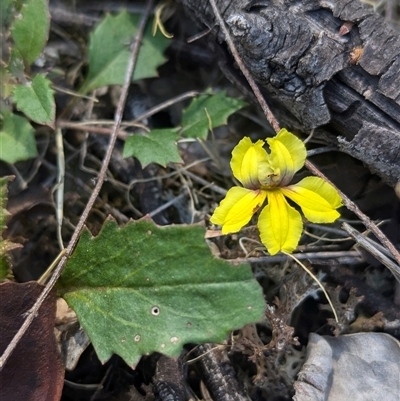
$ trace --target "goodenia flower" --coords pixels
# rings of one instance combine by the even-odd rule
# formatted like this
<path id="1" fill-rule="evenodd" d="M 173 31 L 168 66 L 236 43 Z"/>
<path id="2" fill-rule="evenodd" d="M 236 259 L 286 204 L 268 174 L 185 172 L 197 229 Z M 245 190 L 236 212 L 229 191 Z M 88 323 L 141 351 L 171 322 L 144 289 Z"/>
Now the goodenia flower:
<path id="1" fill-rule="evenodd" d="M 306 218 L 310 221 L 316 223 L 331 223 L 341 215 L 337 210 L 342 204 L 341 198 L 335 188 L 319 177 L 306 177 L 296 184 L 289 185 L 294 174 L 304 166 L 306 155 L 306 149 L 302 141 L 285 129 L 281 129 L 275 137 L 266 139 L 270 149 L 270 154 L 262 147 L 265 143 L 262 139 L 254 143 L 248 137 L 244 137 L 232 151 L 231 168 L 234 176 L 244 187 L 235 186 L 231 188 L 214 212 L 210 220 L 213 224 L 222 226 L 222 234 L 237 233 L 263 205 L 267 198 L 267 204 L 260 213 L 258 220 L 258 226 L 261 240 L 271 255 L 283 251 L 289 253 L 293 252 L 297 246 L 301 236 L 303 228 L 302 218 L 299 212 L 287 202 L 286 197 L 299 205 Z"/>

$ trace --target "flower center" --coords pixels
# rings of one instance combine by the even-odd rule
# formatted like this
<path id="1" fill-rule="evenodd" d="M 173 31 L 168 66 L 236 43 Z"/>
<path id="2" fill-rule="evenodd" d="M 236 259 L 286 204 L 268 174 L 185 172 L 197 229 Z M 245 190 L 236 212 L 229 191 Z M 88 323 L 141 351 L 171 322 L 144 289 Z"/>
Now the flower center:
<path id="1" fill-rule="evenodd" d="M 260 180 L 260 184 L 264 187 L 266 188 L 277 187 L 280 185 L 281 181 L 281 177 L 280 170 L 278 169 L 276 169 L 273 173 L 269 174 L 264 178 Z"/>

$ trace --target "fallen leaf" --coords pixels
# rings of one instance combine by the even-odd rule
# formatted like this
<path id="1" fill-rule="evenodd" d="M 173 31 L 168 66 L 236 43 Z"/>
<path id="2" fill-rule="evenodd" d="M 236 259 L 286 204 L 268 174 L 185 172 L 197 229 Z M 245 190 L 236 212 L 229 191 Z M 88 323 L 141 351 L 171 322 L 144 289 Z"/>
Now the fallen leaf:
<path id="1" fill-rule="evenodd" d="M 55 294 L 51 293 L 44 302 L 33 322 L 16 347 L 0 374 L 0 401 L 13 401 L 17 400 L 30 401 L 56 401 L 60 399 L 64 380 L 64 369 L 59 351 L 54 336 L 55 310 L 56 304 Z M 31 308 L 44 288 L 35 282 L 21 283 L 9 283 L 0 284 L 0 297 L 1 301 L 0 318 L 0 353 L 3 353 L 24 321 L 26 312 Z"/>

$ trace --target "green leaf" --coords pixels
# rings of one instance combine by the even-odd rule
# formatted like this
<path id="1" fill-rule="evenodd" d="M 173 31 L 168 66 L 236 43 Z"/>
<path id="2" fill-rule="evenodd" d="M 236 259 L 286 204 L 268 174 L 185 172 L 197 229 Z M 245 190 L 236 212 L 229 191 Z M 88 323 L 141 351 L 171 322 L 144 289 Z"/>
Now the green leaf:
<path id="1" fill-rule="evenodd" d="M 3 119 L 2 126 L 0 130 L 0 160 L 13 164 L 18 161 L 29 159 L 37 156 L 37 151 L 33 128 L 25 118 L 14 114 L 6 114 Z"/>
<path id="2" fill-rule="evenodd" d="M 180 133 L 185 137 L 198 138 L 206 139 L 207 135 L 209 129 L 218 127 L 227 123 L 227 120 L 229 116 L 246 105 L 246 102 L 238 99 L 227 97 L 225 91 L 222 91 L 214 95 L 203 95 L 193 99 L 189 106 L 183 111 L 182 122 L 182 129 Z"/>
<path id="3" fill-rule="evenodd" d="M 179 136 L 177 133 L 178 129 L 156 129 L 144 135 L 133 135 L 127 138 L 124 146 L 123 157 L 128 157 L 132 156 L 137 158 L 140 162 L 143 168 L 152 163 L 156 163 L 166 167 L 167 164 L 171 162 L 178 163 L 183 162 L 179 154 L 176 142 Z"/>
<path id="4" fill-rule="evenodd" d="M 34 121 L 40 124 L 46 124 L 54 129 L 55 110 L 54 91 L 51 87 L 51 82 L 42 74 L 37 74 L 30 83 L 17 85 L 14 90 L 13 98 L 16 103 L 17 108 Z"/>
<path id="5" fill-rule="evenodd" d="M 230 331 L 261 319 L 265 306 L 261 288 L 254 278 L 248 265 L 232 266 L 226 262 L 212 257 L 204 239 L 204 228 L 197 226 L 172 226 L 158 227 L 148 219 L 130 223 L 119 229 L 114 221 L 107 221 L 97 238 L 92 238 L 88 232 L 84 232 L 73 255 L 69 260 L 59 283 L 64 298 L 75 311 L 82 326 L 90 338 L 101 361 L 106 362 L 114 352 L 121 356 L 130 366 L 134 366 L 142 355 L 153 352 L 160 352 L 170 356 L 178 356 L 185 343 L 222 342 Z"/>
<path id="6" fill-rule="evenodd" d="M 8 260 L 5 254 L 10 250 L 21 247 L 19 244 L 15 244 L 9 241 L 3 239 L 3 232 L 6 228 L 6 223 L 8 218 L 10 214 L 6 209 L 8 197 L 8 192 L 7 183 L 14 178 L 11 176 L 7 176 L 3 177 L 0 177 L 0 282 L 11 275 L 11 272 Z"/>
<path id="7" fill-rule="evenodd" d="M 89 70 L 88 75 L 81 89 L 81 93 L 86 93 L 91 91 L 96 88 L 111 85 L 122 85 L 124 81 L 127 66 L 130 55 L 130 44 L 136 33 L 139 23 L 140 15 L 130 15 L 125 11 L 116 16 L 107 15 L 90 36 L 89 55 Z M 139 53 L 132 80 L 157 76 L 157 67 L 164 63 L 167 59 L 163 56 L 163 52 L 169 44 L 169 40 L 159 33 L 153 37 L 151 33 L 151 24 L 149 23 L 145 31 Z"/>
<path id="8" fill-rule="evenodd" d="M 50 23 L 50 17 L 47 0 L 27 0 L 21 9 L 20 15 L 14 20 L 11 30 L 11 34 L 17 48 L 21 54 L 25 63 L 27 66 L 33 63 L 40 55 L 47 41 Z"/>

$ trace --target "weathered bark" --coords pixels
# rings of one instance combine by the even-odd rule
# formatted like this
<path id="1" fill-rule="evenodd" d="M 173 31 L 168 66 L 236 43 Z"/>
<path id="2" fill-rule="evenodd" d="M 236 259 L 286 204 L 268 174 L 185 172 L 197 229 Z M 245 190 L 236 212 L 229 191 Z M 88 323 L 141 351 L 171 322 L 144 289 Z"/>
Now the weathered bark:
<path id="1" fill-rule="evenodd" d="M 366 163 L 372 171 L 378 174 L 391 186 L 400 180 L 400 35 L 368 6 L 356 0 L 215 0 L 242 59 L 256 81 L 265 89 L 267 96 L 282 104 L 293 116 L 279 114 L 280 123 L 290 128 L 310 129 L 318 128 L 317 132 L 324 132 L 327 140 L 338 145 L 341 150 Z M 208 0 L 176 0 L 184 5 L 196 19 L 216 33 L 221 44 L 225 40 L 215 23 L 215 18 Z M 294 115 L 298 123 L 292 120 Z"/>
<path id="2" fill-rule="evenodd" d="M 197 362 L 201 370 L 202 378 L 213 400 L 218 401 L 247 401 L 250 399 L 240 384 L 225 352 L 215 348 L 212 344 L 201 344 L 194 349 L 194 354 L 199 358 Z"/>

